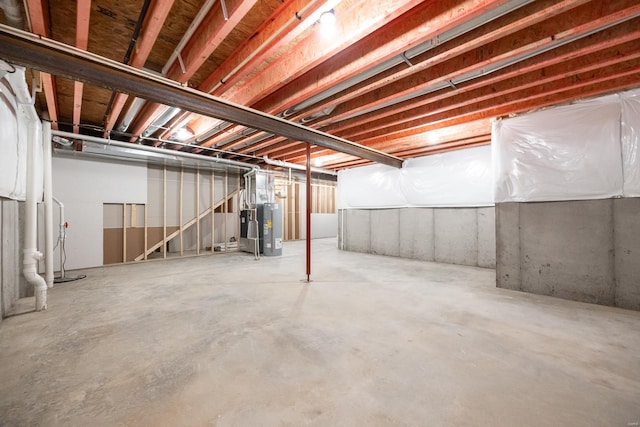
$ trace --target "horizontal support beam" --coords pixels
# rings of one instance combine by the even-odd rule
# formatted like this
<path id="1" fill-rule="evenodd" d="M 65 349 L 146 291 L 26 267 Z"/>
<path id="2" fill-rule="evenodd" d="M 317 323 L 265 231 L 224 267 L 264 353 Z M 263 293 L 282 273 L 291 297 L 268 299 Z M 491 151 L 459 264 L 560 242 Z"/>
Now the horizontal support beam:
<path id="1" fill-rule="evenodd" d="M 320 146 L 398 168 L 402 167 L 402 159 L 274 116 L 211 96 L 190 88 L 182 86 L 178 83 L 63 44 L 55 41 L 37 37 L 29 33 L 0 25 L 0 57 L 14 63 L 82 82 L 125 93 L 159 103 L 167 103 L 191 112 L 228 121 L 275 134 L 294 140 L 308 142 Z"/>

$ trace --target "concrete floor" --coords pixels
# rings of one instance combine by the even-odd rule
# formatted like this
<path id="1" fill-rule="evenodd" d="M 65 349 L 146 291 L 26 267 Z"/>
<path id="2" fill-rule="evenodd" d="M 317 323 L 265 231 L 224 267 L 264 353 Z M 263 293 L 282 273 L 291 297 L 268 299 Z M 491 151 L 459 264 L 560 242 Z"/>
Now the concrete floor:
<path id="1" fill-rule="evenodd" d="M 334 239 L 314 241 L 313 283 L 301 283 L 304 271 L 303 242 L 285 244 L 285 256 L 254 261 L 249 254 L 239 253 L 85 270 L 86 280 L 56 286 L 49 294 L 49 311 L 13 317 L 0 322 L 0 425 L 241 426 L 381 426 L 385 425 L 466 426 L 630 426 L 640 422 L 640 313 L 495 288 L 495 271 L 337 251 Z"/>

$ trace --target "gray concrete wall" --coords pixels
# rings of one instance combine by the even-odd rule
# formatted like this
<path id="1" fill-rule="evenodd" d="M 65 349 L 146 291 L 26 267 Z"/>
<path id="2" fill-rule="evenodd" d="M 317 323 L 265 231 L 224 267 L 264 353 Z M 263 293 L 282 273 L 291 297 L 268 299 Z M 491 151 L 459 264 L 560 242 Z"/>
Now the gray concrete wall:
<path id="1" fill-rule="evenodd" d="M 505 288 L 586 302 L 640 310 L 640 198 L 531 203 L 501 203 L 496 206 L 497 287 Z"/>
<path id="2" fill-rule="evenodd" d="M 409 208 L 362 210 L 352 209 L 339 211 L 339 247 L 345 250 L 456 264 L 495 268 L 495 248 L 494 207 L 484 207 L 482 208 Z"/>
<path id="3" fill-rule="evenodd" d="M 23 277 L 21 269 L 22 263 L 22 252 L 24 233 L 24 202 L 0 198 L 0 313 L 0 320 L 7 315 L 16 300 L 33 294 L 32 288 Z"/>

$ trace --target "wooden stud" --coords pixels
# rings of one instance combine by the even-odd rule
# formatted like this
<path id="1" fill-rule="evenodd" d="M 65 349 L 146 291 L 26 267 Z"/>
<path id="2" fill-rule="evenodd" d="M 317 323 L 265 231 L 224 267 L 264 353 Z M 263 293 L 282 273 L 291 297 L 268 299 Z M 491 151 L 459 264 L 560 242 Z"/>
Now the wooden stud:
<path id="1" fill-rule="evenodd" d="M 136 228 L 137 226 L 137 206 L 134 202 L 134 204 L 131 204 L 131 226 L 132 228 Z"/>

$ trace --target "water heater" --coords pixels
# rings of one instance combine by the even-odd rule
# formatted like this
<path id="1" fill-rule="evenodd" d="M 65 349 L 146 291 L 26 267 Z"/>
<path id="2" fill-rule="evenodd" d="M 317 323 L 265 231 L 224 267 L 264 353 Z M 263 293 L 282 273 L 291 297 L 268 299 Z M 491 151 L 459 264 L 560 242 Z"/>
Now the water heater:
<path id="1" fill-rule="evenodd" d="M 278 256 L 282 255 L 282 239 L 283 235 L 282 216 L 282 209 L 279 203 L 265 203 L 258 206 L 258 223 L 260 224 L 261 238 L 261 251 L 264 256 Z"/>

